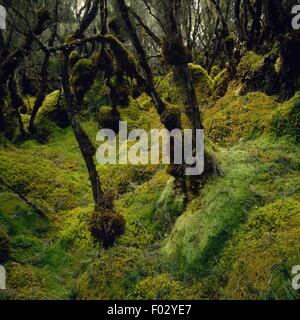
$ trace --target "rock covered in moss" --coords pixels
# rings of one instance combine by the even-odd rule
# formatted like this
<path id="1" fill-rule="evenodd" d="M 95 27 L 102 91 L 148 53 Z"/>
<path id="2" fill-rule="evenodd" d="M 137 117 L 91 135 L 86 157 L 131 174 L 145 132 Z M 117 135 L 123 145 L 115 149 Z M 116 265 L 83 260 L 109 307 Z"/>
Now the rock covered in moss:
<path id="1" fill-rule="evenodd" d="M 66 128 L 70 124 L 63 95 L 61 91 L 57 90 L 47 95 L 42 106 L 39 110 L 36 120 L 37 136 L 40 142 L 46 142 L 51 134 L 54 129 L 55 131 L 55 126 L 62 128 Z"/>
<path id="2" fill-rule="evenodd" d="M 4 230 L 0 228 L 0 263 L 6 262 L 8 260 L 10 251 L 10 246 L 9 239 L 7 234 Z"/>

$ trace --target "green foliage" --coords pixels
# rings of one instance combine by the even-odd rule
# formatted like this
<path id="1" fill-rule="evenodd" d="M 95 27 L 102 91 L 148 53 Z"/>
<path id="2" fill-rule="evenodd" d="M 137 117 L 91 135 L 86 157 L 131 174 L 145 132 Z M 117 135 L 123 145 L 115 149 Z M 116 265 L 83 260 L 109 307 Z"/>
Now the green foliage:
<path id="1" fill-rule="evenodd" d="M 74 66 L 71 78 L 72 85 L 76 94 L 79 104 L 81 104 L 85 95 L 91 87 L 95 79 L 96 73 L 95 67 L 93 63 L 90 59 L 80 59 Z"/>
<path id="2" fill-rule="evenodd" d="M 69 57 L 69 64 L 72 69 L 73 69 L 75 65 L 81 58 L 81 57 L 80 53 L 76 50 L 75 50 L 73 51 L 72 51 Z"/>
<path id="3" fill-rule="evenodd" d="M 296 92 L 294 97 L 288 101 L 284 103 L 279 105 L 277 110 L 274 115 L 272 122 L 272 131 L 275 132 L 276 136 L 279 137 L 286 135 L 296 138 L 295 139 L 298 143 L 300 139 L 300 92 Z"/>
<path id="4" fill-rule="evenodd" d="M 137 300 L 179 300 L 187 297 L 184 294 L 184 289 L 179 281 L 173 279 L 167 274 L 160 274 L 155 276 L 142 279 L 136 286 L 136 290 Z"/>
<path id="5" fill-rule="evenodd" d="M 265 57 L 261 55 L 256 54 L 255 52 L 249 51 L 243 55 L 243 56 L 237 69 L 237 74 L 239 78 L 243 81 L 245 81 L 254 77 L 255 73 L 259 72 L 263 66 Z"/>
<path id="6" fill-rule="evenodd" d="M 232 148 L 227 151 L 223 150 L 217 155 L 225 175 L 206 184 L 201 192 L 200 198 L 191 202 L 185 212 L 178 219 L 163 252 L 169 257 L 172 268 L 181 275 L 188 273 L 192 275 L 204 275 L 209 273 L 211 267 L 222 252 L 224 245 L 232 236 L 233 232 L 245 222 L 251 209 L 262 206 L 265 202 L 280 198 L 282 194 L 296 193 L 299 179 L 297 172 L 298 162 L 296 155 L 298 149 L 285 140 L 273 146 L 268 140 L 260 140 L 252 144 L 242 144 Z"/>
<path id="7" fill-rule="evenodd" d="M 259 92 L 250 93 L 243 97 L 237 95 L 234 89 L 230 91 L 211 108 L 204 111 L 204 125 L 207 131 L 208 136 L 215 142 L 226 144 L 232 144 L 242 139 L 252 139 L 262 134 L 274 134 L 278 137 L 288 135 L 297 140 L 299 139 L 299 92 L 290 100 L 281 104 L 277 103 L 274 97 L 270 97 L 263 93 Z"/>
<path id="8" fill-rule="evenodd" d="M 65 128 L 69 125 L 69 121 L 65 103 L 62 92 L 58 90 L 47 95 L 41 107 L 38 112 L 36 119 L 36 126 L 37 130 L 36 137 L 39 142 L 44 143 L 48 141 L 55 132 L 59 130 L 59 128 Z"/>
<path id="9" fill-rule="evenodd" d="M 190 63 L 189 64 L 189 68 L 193 78 L 198 88 L 197 88 L 199 92 L 199 95 L 203 96 L 207 96 L 207 98 L 211 97 L 213 101 L 217 98 L 218 92 L 219 87 L 224 80 L 224 76 L 226 72 L 226 69 L 222 70 L 219 70 L 216 66 L 211 70 L 211 74 L 210 74 L 201 66 L 196 64 Z"/>
<path id="10" fill-rule="evenodd" d="M 243 97 L 235 95 L 235 92 L 230 92 L 222 98 L 211 108 L 205 111 L 204 118 L 204 124 L 208 135 L 213 141 L 225 144 L 237 142 L 240 138 L 252 138 L 269 130 L 272 119 L 272 115 L 276 109 L 276 104 L 275 99 L 259 92 L 251 93 Z"/>

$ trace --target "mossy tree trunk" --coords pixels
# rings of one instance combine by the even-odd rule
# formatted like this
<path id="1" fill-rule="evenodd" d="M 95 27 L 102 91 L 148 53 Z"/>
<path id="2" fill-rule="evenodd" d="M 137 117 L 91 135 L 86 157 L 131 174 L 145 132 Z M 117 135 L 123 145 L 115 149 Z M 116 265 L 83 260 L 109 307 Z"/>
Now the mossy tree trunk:
<path id="1" fill-rule="evenodd" d="M 61 72 L 64 94 L 66 102 L 68 115 L 75 135 L 77 141 L 82 155 L 85 161 L 92 187 L 93 196 L 95 204 L 95 211 L 99 212 L 103 209 L 108 206 L 105 200 L 104 193 L 101 186 L 100 180 L 94 161 L 95 148 L 94 147 L 88 136 L 81 126 L 80 123 L 79 106 L 77 106 L 76 101 L 77 101 L 75 95 L 72 91 L 70 83 L 69 64 L 69 53 L 65 52 L 63 55 L 62 68 Z"/>
<path id="2" fill-rule="evenodd" d="M 35 129 L 35 124 L 34 124 L 37 114 L 43 103 L 45 99 L 47 91 L 49 62 L 50 60 L 51 54 L 49 51 L 45 51 L 44 61 L 43 62 L 41 72 L 41 84 L 35 101 L 30 119 L 28 129 L 31 134 L 34 134 L 36 130 Z M 58 17 L 58 0 L 56 0 L 55 3 L 53 11 L 53 24 L 51 34 L 48 43 L 48 47 L 52 47 L 56 39 L 58 22 L 57 23 Z"/>
<path id="3" fill-rule="evenodd" d="M 147 60 L 146 54 L 144 49 L 140 41 L 134 26 L 131 21 L 128 8 L 126 5 L 124 0 L 117 0 L 118 9 L 124 22 L 126 26 L 129 37 L 135 49 L 138 56 L 140 65 L 144 71 L 146 83 L 146 90 L 149 95 L 152 99 L 160 118 L 161 123 L 170 131 L 174 129 L 181 129 L 180 114 L 173 114 L 168 111 L 165 104 L 156 89 L 154 84 L 152 72 Z M 187 190 L 186 185 L 184 174 L 184 165 L 174 165 L 174 142 L 172 139 L 170 148 L 171 154 L 171 164 L 169 169 L 169 173 L 175 177 L 182 192 L 186 195 Z"/>
<path id="4" fill-rule="evenodd" d="M 24 103 L 23 98 L 20 96 L 17 84 L 14 73 L 10 78 L 9 81 L 8 86 L 10 93 L 10 98 L 12 106 L 15 110 L 18 120 L 20 129 L 20 132 L 23 136 L 25 133 L 24 126 L 22 120 L 19 109 L 21 108 L 25 108 L 26 110 L 26 107 Z"/>
<path id="5" fill-rule="evenodd" d="M 196 134 L 196 130 L 203 128 L 200 110 L 198 104 L 194 83 L 188 68 L 188 63 L 191 62 L 191 58 L 183 42 L 183 38 L 177 22 L 176 12 L 178 11 L 176 0 L 175 2 L 171 1 L 164 1 L 164 18 L 166 35 L 163 46 L 163 52 L 166 60 L 173 66 L 175 77 L 178 87 L 183 95 L 185 106 L 185 112 L 187 115 L 192 126 L 194 143 L 195 143 Z"/>
<path id="6" fill-rule="evenodd" d="M 23 43 L 21 46 L 5 58 L 5 59 L 0 65 L 0 132 L 4 132 L 3 118 L 3 114 L 4 96 L 6 86 L 9 79 L 14 73 L 16 69 L 24 59 L 30 53 L 32 45 L 36 37 L 40 35 L 44 32 L 45 28 L 45 24 L 49 21 L 50 17 L 47 11 L 44 17 L 40 16 L 36 25 L 31 32 L 27 34 Z"/>

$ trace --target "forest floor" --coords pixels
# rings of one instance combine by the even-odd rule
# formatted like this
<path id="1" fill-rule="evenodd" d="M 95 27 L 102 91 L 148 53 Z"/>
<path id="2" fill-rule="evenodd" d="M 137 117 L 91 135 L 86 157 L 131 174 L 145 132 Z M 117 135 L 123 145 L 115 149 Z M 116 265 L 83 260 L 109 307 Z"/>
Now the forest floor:
<path id="1" fill-rule="evenodd" d="M 285 103 L 279 103 L 273 98 L 257 91 L 241 97 L 234 88 L 204 111 L 205 127 L 210 147 L 215 153 L 223 175 L 211 178 L 185 208 L 181 195 L 175 194 L 173 178 L 169 176 L 163 166 L 139 166 L 123 165 L 98 166 L 104 189 L 114 196 L 117 211 L 124 215 L 126 220 L 126 232 L 112 249 L 104 250 L 92 240 L 89 230 L 89 218 L 93 210 L 92 196 L 86 169 L 71 128 L 55 128 L 47 143 L 41 144 L 33 140 L 20 143 L 16 146 L 9 144 L 0 147 L 0 177 L 46 212 L 44 216 L 37 213 L 13 192 L 1 187 L 0 192 L 0 226 L 8 232 L 11 248 L 10 259 L 5 265 L 8 274 L 7 291 L 2 298 L 34 299 L 222 299 L 255 299 L 300 298 L 299 294 L 291 287 L 291 271 L 293 266 L 300 264 L 300 232 L 299 187 L 300 183 L 299 134 L 299 115 L 300 93 Z M 132 100 L 127 108 L 120 109 L 121 117 L 133 127 L 145 128 L 161 126 L 149 97 L 143 95 L 136 100 Z M 98 128 L 96 120 L 86 116 L 84 127 L 94 142 Z M 160 85 L 165 95 L 176 96 L 166 90 L 166 79 L 162 79 Z"/>

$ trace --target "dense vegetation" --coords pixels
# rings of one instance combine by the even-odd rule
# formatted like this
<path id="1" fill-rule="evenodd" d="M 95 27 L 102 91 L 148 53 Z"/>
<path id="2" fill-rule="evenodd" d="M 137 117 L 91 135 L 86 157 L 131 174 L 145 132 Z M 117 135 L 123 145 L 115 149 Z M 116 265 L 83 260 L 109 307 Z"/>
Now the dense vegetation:
<path id="1" fill-rule="evenodd" d="M 291 9 L 297 1 L 279 0 L 158 0 L 113 1 L 99 0 L 73 1 L 66 0 L 36 1 L 0 1 L 7 11 L 7 31 L 0 31 L 0 262 L 7 270 L 7 290 L 0 291 L 0 299 L 300 299 L 300 294 L 291 287 L 293 265 L 300 265 L 300 161 L 299 157 L 300 125 L 300 33 L 291 28 Z M 185 176 L 180 165 L 98 165 L 95 158 L 97 132 L 101 128 L 117 129 L 120 120 L 128 122 L 128 129 L 179 128 L 206 129 L 205 173 L 193 178 Z"/>

